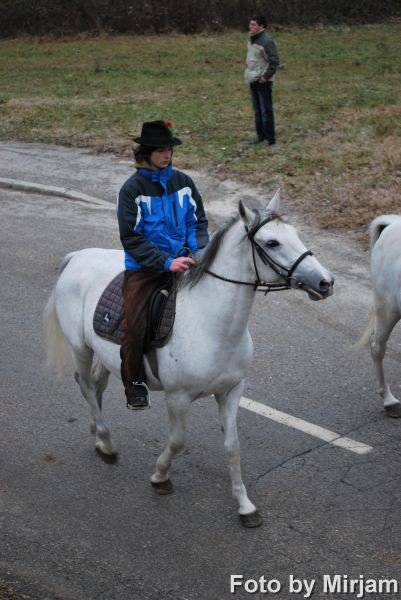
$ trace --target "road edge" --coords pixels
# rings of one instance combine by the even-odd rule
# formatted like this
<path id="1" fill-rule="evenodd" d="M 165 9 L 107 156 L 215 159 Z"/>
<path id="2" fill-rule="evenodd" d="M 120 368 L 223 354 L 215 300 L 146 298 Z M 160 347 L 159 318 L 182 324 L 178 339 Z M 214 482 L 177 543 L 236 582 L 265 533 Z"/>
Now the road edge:
<path id="1" fill-rule="evenodd" d="M 38 183 L 28 182 L 20 180 L 5 178 L 0 177 L 0 188 L 9 189 L 27 192 L 66 198 L 87 203 L 100 207 L 108 209 L 115 210 L 115 206 L 111 203 L 93 196 L 67 188 L 44 185 Z"/>

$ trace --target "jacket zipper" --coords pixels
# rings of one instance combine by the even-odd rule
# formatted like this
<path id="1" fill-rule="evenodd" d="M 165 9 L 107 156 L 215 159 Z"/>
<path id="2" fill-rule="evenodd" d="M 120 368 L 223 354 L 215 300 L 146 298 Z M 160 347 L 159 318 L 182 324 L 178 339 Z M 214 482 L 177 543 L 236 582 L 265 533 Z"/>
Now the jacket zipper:
<path id="1" fill-rule="evenodd" d="M 175 223 L 176 227 L 178 227 L 178 219 L 176 206 L 174 200 L 173 201 L 173 208 Z"/>

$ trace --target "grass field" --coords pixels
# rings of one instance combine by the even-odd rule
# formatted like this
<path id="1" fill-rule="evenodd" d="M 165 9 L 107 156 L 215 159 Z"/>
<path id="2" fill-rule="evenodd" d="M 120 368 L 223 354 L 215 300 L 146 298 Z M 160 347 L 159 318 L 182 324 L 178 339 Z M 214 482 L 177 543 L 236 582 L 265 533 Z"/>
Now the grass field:
<path id="1" fill-rule="evenodd" d="M 267 196 L 277 185 L 282 188 L 287 207 L 301 209 L 325 227 L 359 228 L 380 212 L 401 212 L 401 22 L 381 25 L 303 30 L 283 30 L 272 32 L 283 64 L 275 81 L 274 94 L 278 143 L 276 147 L 253 147 L 249 143 L 254 136 L 253 117 L 248 89 L 243 80 L 246 33 L 230 32 L 222 34 L 105 37 L 55 40 L 25 38 L 0 42 L 0 139 L 21 140 L 89 147 L 100 152 L 109 152 L 130 156 L 133 148 L 127 133 L 138 132 L 143 121 L 160 118 L 173 121 L 177 134 L 186 144 L 176 152 L 175 164 L 180 167 L 213 170 L 223 177 L 238 178 L 264 187 Z"/>

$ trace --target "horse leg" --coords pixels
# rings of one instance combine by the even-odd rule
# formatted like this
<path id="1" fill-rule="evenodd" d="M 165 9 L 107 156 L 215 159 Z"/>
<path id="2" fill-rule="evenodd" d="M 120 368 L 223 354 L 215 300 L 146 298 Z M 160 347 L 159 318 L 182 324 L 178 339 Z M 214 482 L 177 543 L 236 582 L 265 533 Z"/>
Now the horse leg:
<path id="1" fill-rule="evenodd" d="M 386 345 L 389 337 L 395 325 L 398 321 L 400 317 L 399 313 L 395 311 L 390 311 L 385 307 L 376 307 L 374 332 L 369 339 L 372 359 L 374 363 L 379 386 L 379 395 L 383 398 L 385 411 L 388 416 L 397 418 L 401 418 L 401 406 L 399 400 L 393 396 L 390 388 L 385 379 L 383 363 L 386 350 Z"/>
<path id="2" fill-rule="evenodd" d="M 242 525 L 246 527 L 259 527 L 262 523 L 262 518 L 253 503 L 249 500 L 245 486 L 242 480 L 240 457 L 240 448 L 237 429 L 237 415 L 239 404 L 243 389 L 243 380 L 226 394 L 215 394 L 218 405 L 221 425 L 224 435 L 224 445 L 228 461 L 232 484 L 232 491 L 233 497 L 239 502 L 239 516 Z"/>
<path id="3" fill-rule="evenodd" d="M 103 394 L 107 387 L 109 379 L 110 373 L 104 366 L 103 364 L 99 363 L 92 371 L 92 377 L 95 385 L 95 389 L 96 397 L 100 412 L 102 410 L 102 402 Z M 96 433 L 96 426 L 95 421 L 93 417 L 91 417 L 90 426 L 90 431 L 94 436 Z M 78 383 L 79 377 L 76 371 L 75 376 Z"/>
<path id="4" fill-rule="evenodd" d="M 79 385 L 82 394 L 89 406 L 91 414 L 91 422 L 90 427 L 91 431 L 95 436 L 95 449 L 101 453 L 110 457 L 115 457 L 117 452 L 111 440 L 110 431 L 103 418 L 101 411 L 101 407 L 102 395 L 107 385 L 109 374 L 108 370 L 102 365 L 97 366 L 95 370 L 92 369 L 93 356 L 93 351 L 88 348 L 78 351 L 74 349 L 74 359 L 76 367 L 75 378 Z"/>
<path id="5" fill-rule="evenodd" d="M 157 493 L 162 494 L 173 493 L 173 487 L 170 478 L 169 470 L 173 459 L 184 447 L 185 443 L 185 424 L 186 418 L 191 401 L 189 396 L 182 394 L 168 394 L 166 399 L 169 421 L 169 435 L 167 444 L 156 462 L 156 470 L 151 477 L 151 483 Z"/>

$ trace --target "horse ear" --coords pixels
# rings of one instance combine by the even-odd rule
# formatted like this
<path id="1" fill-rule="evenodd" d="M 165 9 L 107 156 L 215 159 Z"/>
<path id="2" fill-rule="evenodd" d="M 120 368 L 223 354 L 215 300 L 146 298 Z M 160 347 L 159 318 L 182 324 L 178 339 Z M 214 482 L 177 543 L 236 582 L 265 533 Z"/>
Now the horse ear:
<path id="1" fill-rule="evenodd" d="M 239 214 L 245 225 L 250 226 L 253 222 L 255 218 L 255 214 L 248 208 L 244 205 L 242 201 L 240 199 L 238 206 Z"/>
<path id="2" fill-rule="evenodd" d="M 279 211 L 280 203 L 280 188 L 278 188 L 270 202 L 267 207 L 267 212 L 277 212 Z"/>

